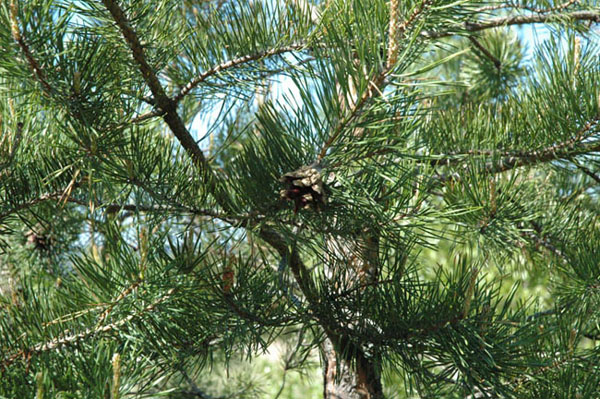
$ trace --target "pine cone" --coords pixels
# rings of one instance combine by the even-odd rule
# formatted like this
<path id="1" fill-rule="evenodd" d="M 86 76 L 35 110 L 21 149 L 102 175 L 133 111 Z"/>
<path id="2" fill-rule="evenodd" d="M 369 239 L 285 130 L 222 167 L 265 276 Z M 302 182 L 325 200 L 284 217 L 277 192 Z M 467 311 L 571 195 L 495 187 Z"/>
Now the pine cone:
<path id="1" fill-rule="evenodd" d="M 30 230 L 25 233 L 25 237 L 27 238 L 27 244 L 33 245 L 35 249 L 41 252 L 46 252 L 50 251 L 54 240 L 46 234 Z"/>
<path id="2" fill-rule="evenodd" d="M 317 163 L 302 167 L 295 171 L 284 174 L 279 180 L 286 187 L 280 191 L 280 198 L 287 200 L 294 201 L 295 206 L 294 210 L 295 214 L 299 209 L 307 209 L 311 207 L 318 209 L 327 202 L 321 174 L 322 169 Z"/>

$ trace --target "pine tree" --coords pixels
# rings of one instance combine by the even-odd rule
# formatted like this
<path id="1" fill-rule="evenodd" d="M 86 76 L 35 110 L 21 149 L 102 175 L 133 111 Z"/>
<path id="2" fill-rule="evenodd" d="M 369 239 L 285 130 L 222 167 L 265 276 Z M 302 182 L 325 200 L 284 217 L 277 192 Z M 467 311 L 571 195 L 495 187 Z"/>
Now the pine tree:
<path id="1" fill-rule="evenodd" d="M 151 0 L 5 0 L 0 7 L 0 226 L 2 283 L 0 287 L 0 398 L 261 397 L 260 389 L 248 379 L 212 387 L 209 370 L 226 370 L 237 359 L 252 360 L 277 342 L 290 344 L 284 369 L 305 369 L 317 353 L 323 372 L 323 398 L 443 397 L 600 398 L 600 218 L 600 73 L 597 31 L 600 11 L 595 1 L 339 0 L 307 1 Z M 541 29 L 545 37 L 527 38 Z"/>

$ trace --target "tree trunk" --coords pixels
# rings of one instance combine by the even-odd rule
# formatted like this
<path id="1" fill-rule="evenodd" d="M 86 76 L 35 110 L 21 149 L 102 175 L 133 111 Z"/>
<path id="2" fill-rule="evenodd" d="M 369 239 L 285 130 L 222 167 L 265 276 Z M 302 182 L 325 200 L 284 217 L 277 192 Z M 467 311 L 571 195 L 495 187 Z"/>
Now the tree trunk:
<path id="1" fill-rule="evenodd" d="M 380 362 L 376 355 L 366 355 L 364 350 L 357 344 L 352 342 L 346 337 L 328 333 L 328 337 L 321 346 L 324 366 L 324 399 L 376 399 L 383 398 L 382 387 L 380 377 Z M 330 237 L 327 242 L 328 251 L 325 266 L 325 275 L 333 281 L 342 283 L 340 287 L 334 285 L 335 289 L 364 288 L 366 284 L 374 283 L 377 279 L 379 274 L 379 263 L 378 259 L 379 239 L 378 232 L 365 228 L 360 235 L 351 239 L 339 237 Z"/>
<path id="2" fill-rule="evenodd" d="M 366 358 L 362 351 L 355 353 L 351 356 L 337 353 L 330 339 L 326 339 L 322 346 L 324 365 L 324 399 L 376 399 L 383 398 L 383 394 L 378 365 Z"/>

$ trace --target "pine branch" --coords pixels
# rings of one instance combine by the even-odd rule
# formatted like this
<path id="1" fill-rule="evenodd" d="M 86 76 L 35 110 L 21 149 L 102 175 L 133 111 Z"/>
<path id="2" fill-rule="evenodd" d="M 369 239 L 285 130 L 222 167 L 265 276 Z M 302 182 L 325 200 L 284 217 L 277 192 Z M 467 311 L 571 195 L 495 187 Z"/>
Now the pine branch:
<path id="1" fill-rule="evenodd" d="M 512 156 L 501 159 L 498 163 L 491 162 L 485 165 L 485 171 L 490 174 L 504 172 L 517 167 L 528 166 L 558 160 L 568 160 L 576 156 L 598 152 L 600 152 L 600 142 L 582 146 L 573 150 L 563 149 L 564 147 L 560 145 L 551 146 L 542 150 L 523 154 L 519 156 Z"/>
<path id="2" fill-rule="evenodd" d="M 6 156 L 6 161 L 0 164 L 0 177 L 1 177 L 5 169 L 11 166 L 12 163 L 20 145 L 22 137 L 23 123 L 18 121 L 17 125 L 17 129 L 13 138 L 10 151 L 7 157 Z"/>
<path id="3" fill-rule="evenodd" d="M 476 48 L 482 52 L 488 59 L 490 59 L 496 68 L 498 72 L 501 70 L 502 65 L 499 59 L 497 58 L 487 49 L 474 37 L 472 36 L 468 36 L 468 38 Z"/>
<path id="4" fill-rule="evenodd" d="M 558 159 L 570 159 L 571 157 L 599 151 L 600 142 L 570 151 L 563 149 L 575 145 L 570 141 L 550 146 L 540 150 L 532 151 L 516 151 L 498 152 L 491 150 L 471 150 L 440 155 L 432 155 L 433 159 L 416 159 L 415 162 L 419 164 L 427 163 L 431 166 L 450 166 L 457 165 L 464 162 L 467 157 L 472 156 L 483 156 L 487 157 L 500 156 L 501 158 L 497 164 L 506 165 L 506 169 L 496 171 L 501 172 L 515 167 L 550 161 Z M 487 165 L 488 172 L 492 173 L 494 168 L 491 161 Z M 368 156 L 380 155 L 384 152 L 374 152 Z"/>
<path id="5" fill-rule="evenodd" d="M 472 156 L 485 157 L 501 157 L 497 162 L 490 161 L 485 164 L 484 169 L 485 173 L 490 174 L 499 173 L 523 166 L 527 166 L 559 160 L 572 160 L 577 156 L 600 152 L 600 142 L 584 143 L 591 137 L 587 133 L 599 122 L 600 116 L 596 116 L 589 122 L 571 139 L 534 151 L 509 151 L 499 152 L 494 150 L 474 149 L 462 152 L 455 152 L 431 155 L 426 157 L 413 159 L 416 164 L 427 164 L 432 167 L 443 166 L 454 166 L 463 163 L 465 159 Z M 359 159 L 366 159 L 393 152 L 393 149 L 384 148 L 372 151 Z M 460 178 L 457 173 L 446 175 L 439 175 L 434 179 L 442 182 L 451 181 L 456 181 Z M 593 175 L 592 178 L 600 176 Z"/>
<path id="6" fill-rule="evenodd" d="M 516 385 L 515 389 L 518 391 L 522 385 L 526 383 L 535 381 L 538 376 L 550 371 L 554 371 L 568 365 L 577 365 L 577 367 L 581 367 L 584 362 L 585 358 L 580 356 L 574 357 L 568 353 L 566 357 L 564 353 L 555 353 L 554 356 L 563 355 L 563 357 L 558 360 L 553 361 L 552 363 L 546 366 L 543 366 L 524 374 L 524 376 L 520 376 L 513 381 L 515 382 L 509 382 L 507 384 Z"/>
<path id="7" fill-rule="evenodd" d="M 135 281 L 122 291 L 110 304 L 107 308 L 100 316 L 97 323 L 98 326 L 102 324 L 106 319 L 117 304 L 130 294 L 131 292 L 135 291 L 142 282 L 142 280 Z"/>
<path id="8" fill-rule="evenodd" d="M 50 341 L 39 343 L 31 347 L 19 351 L 4 358 L 0 363 L 0 369 L 4 370 L 17 359 L 22 358 L 28 358 L 33 355 L 53 350 L 60 347 L 73 345 L 79 342 L 97 335 L 117 330 L 134 319 L 142 316 L 155 310 L 156 307 L 170 298 L 175 291 L 175 288 L 171 288 L 164 296 L 162 296 L 139 312 L 133 313 L 118 321 L 107 325 L 97 327 L 93 329 L 89 328 L 78 334 L 70 334 L 70 330 L 65 330 L 60 336 Z"/>
<path id="9" fill-rule="evenodd" d="M 229 308 L 237 315 L 243 319 L 255 323 L 260 326 L 269 326 L 282 327 L 283 323 L 288 323 L 294 320 L 292 318 L 288 318 L 284 320 L 277 320 L 275 321 L 266 319 L 256 314 L 250 312 L 242 308 L 236 303 L 234 301 L 230 293 L 225 292 L 223 297 Z"/>
<path id="10" fill-rule="evenodd" d="M 1 220 L 13 214 L 22 210 L 27 209 L 45 201 L 56 199 L 57 200 L 63 195 L 64 191 L 60 191 L 58 192 L 45 194 L 28 202 L 22 203 L 11 209 L 0 214 L 0 220 Z"/>
<path id="11" fill-rule="evenodd" d="M 416 22 L 422 15 L 426 9 L 431 4 L 431 0 L 422 0 L 420 6 L 416 8 L 406 20 L 396 27 L 396 23 L 395 18 L 397 14 L 396 6 L 396 2 L 392 0 L 390 11 L 390 34 L 395 35 L 390 37 L 388 50 L 396 53 L 390 53 L 385 68 L 369 81 L 370 90 L 368 88 L 350 109 L 347 116 L 337 125 L 333 132 L 323 145 L 318 155 L 317 160 L 319 161 L 323 159 L 329 149 L 339 137 L 347 126 L 359 116 L 363 108 L 373 97 L 381 95 L 385 84 L 385 79 L 389 73 L 393 70 L 399 49 L 397 41 L 403 38 L 402 36 L 410 26 Z"/>
<path id="12" fill-rule="evenodd" d="M 236 214 L 231 214 L 214 211 L 210 209 L 190 208 L 183 205 L 179 205 L 175 208 L 162 206 L 154 206 L 138 204 L 127 204 L 92 202 L 95 209 L 104 209 L 106 213 L 114 213 L 122 211 L 152 213 L 170 213 L 176 210 L 183 210 L 194 215 L 212 217 L 225 221 L 232 225 L 238 226 L 240 222 L 252 220 L 260 220 L 266 217 L 258 213 Z M 62 197 L 64 196 L 65 190 L 61 190 L 53 193 L 44 194 L 37 198 L 20 204 L 13 208 L 0 214 L 0 220 L 18 212 L 35 206 L 48 201 L 55 201 L 60 202 Z M 65 201 L 71 203 L 87 207 L 90 206 L 90 202 L 69 196 Z"/>
<path id="13" fill-rule="evenodd" d="M 495 174 L 505 172 L 520 167 L 536 165 L 559 160 L 571 160 L 577 156 L 600 152 L 600 141 L 570 150 L 564 148 L 563 143 L 548 147 L 544 149 L 536 151 L 522 153 L 517 155 L 513 155 L 502 158 L 496 162 L 490 161 L 482 168 L 482 172 L 486 174 Z M 432 178 L 440 183 L 456 182 L 462 178 L 458 173 L 452 173 L 450 174 L 438 174 Z M 431 161 L 437 165 L 441 165 L 444 163 L 437 160 Z M 448 159 L 446 164 L 456 163 L 457 160 L 452 160 Z"/>
<path id="14" fill-rule="evenodd" d="M 131 284 L 119 294 L 115 300 L 110 303 L 96 303 L 93 307 L 80 311 L 63 315 L 58 318 L 41 324 L 45 328 L 53 325 L 65 323 L 66 321 L 71 321 L 95 311 L 100 310 L 100 308 L 106 308 L 99 318 L 97 325 L 98 326 L 102 324 L 110 313 L 119 302 L 136 289 L 142 282 L 140 279 Z M 18 339 L 22 339 L 26 337 L 28 333 L 23 333 Z"/>
<path id="15" fill-rule="evenodd" d="M 48 95 L 52 95 L 53 89 L 47 80 L 44 72 L 39 63 L 35 58 L 31 50 L 27 44 L 24 35 L 20 32 L 18 20 L 18 5 L 17 0 L 11 0 L 10 5 L 10 17 L 12 37 L 19 46 L 36 78 L 41 84 L 44 92 Z"/>
<path id="16" fill-rule="evenodd" d="M 557 6 L 544 9 L 529 7 L 529 6 L 511 3 L 512 4 L 502 4 L 498 5 L 486 6 L 473 10 L 477 13 L 479 13 L 501 9 L 525 10 L 541 14 L 553 12 L 563 10 L 578 2 L 580 0 L 570 0 L 566 2 L 558 5 Z"/>
<path id="17" fill-rule="evenodd" d="M 218 201 L 226 210 L 230 208 L 225 195 L 217 189 L 215 179 L 204 155 L 189 132 L 184 125 L 176 110 L 177 103 L 166 95 L 157 77 L 152 70 L 146 60 L 143 49 L 136 34 L 130 25 L 121 9 L 114 0 L 103 0 L 104 4 L 121 30 L 124 37 L 130 48 L 143 76 L 151 91 L 159 109 L 165 112 L 163 118 L 181 144 L 191 157 L 195 164 L 201 168 L 209 179 L 209 187 Z M 305 296 L 314 300 L 316 291 L 313 285 L 308 272 L 304 266 L 297 253 L 293 253 L 290 262 L 292 270 Z M 260 236 L 281 254 L 287 254 L 287 247 L 285 239 L 272 230 L 265 228 L 260 230 Z M 249 227 L 256 224 L 252 223 Z"/>
<path id="18" fill-rule="evenodd" d="M 196 87 L 201 83 L 205 81 L 209 78 L 219 73 L 253 61 L 257 61 L 272 56 L 305 49 L 306 44 L 295 44 L 284 47 L 275 48 L 229 60 L 213 67 L 196 77 L 181 89 L 177 95 L 171 99 L 177 104 Z M 132 124 L 137 124 L 156 117 L 161 117 L 165 115 L 166 111 L 162 109 L 154 109 L 131 119 L 126 122 L 116 126 L 117 129 L 126 127 Z M 152 105 L 156 105 L 154 99 L 144 99 L 144 101 Z M 279 70 L 271 71 L 272 74 L 280 73 L 284 70 Z"/>
<path id="19" fill-rule="evenodd" d="M 507 17 L 499 17 L 477 22 L 467 22 L 462 26 L 457 24 L 455 28 L 465 30 L 469 32 L 476 32 L 503 26 L 522 25 L 541 23 L 548 23 L 557 22 L 562 20 L 571 21 L 581 21 L 600 22 L 600 13 L 592 11 L 573 11 L 575 12 L 555 13 L 511 16 Z M 431 31 L 421 33 L 425 38 L 434 39 L 456 35 L 457 33 L 453 31 Z"/>
<path id="20" fill-rule="evenodd" d="M 536 246 L 540 246 L 544 248 L 558 258 L 564 263 L 568 263 L 569 260 L 564 253 L 551 243 L 549 239 L 541 236 L 541 231 L 538 231 L 537 234 L 530 232 L 522 232 L 521 235 L 526 238 L 533 240 Z"/>
<path id="21" fill-rule="evenodd" d="M 598 183 L 600 183 L 600 175 L 598 175 L 592 171 L 588 168 L 582 165 L 574 159 L 573 162 L 577 168 L 590 177 Z"/>
<path id="22" fill-rule="evenodd" d="M 165 113 L 165 111 L 157 109 L 153 109 L 155 110 L 150 111 L 138 116 L 119 126 L 118 127 L 118 128 L 122 128 L 128 126 L 132 124 L 137 124 L 158 116 L 163 116 Z"/>
<path id="23" fill-rule="evenodd" d="M 294 276 L 304 295 L 314 311 L 318 306 L 317 290 L 310 276 L 310 272 L 303 263 L 297 251 L 295 250 L 290 251 L 285 239 L 278 233 L 271 229 L 265 228 L 260 230 L 259 235 L 264 241 L 268 243 L 278 252 L 279 256 L 288 258 L 290 268 Z"/>
<path id="24" fill-rule="evenodd" d="M 356 292 L 362 292 L 365 288 L 370 287 L 376 287 L 382 285 L 390 284 L 394 283 L 395 279 L 388 279 L 384 280 L 380 280 L 370 281 L 366 282 L 354 287 L 347 289 L 332 296 L 335 299 L 348 296 Z"/>
<path id="25" fill-rule="evenodd" d="M 488 174 L 492 174 L 504 172 L 518 167 L 527 166 L 559 160 L 569 160 L 577 156 L 596 152 L 600 152 L 600 142 L 584 143 L 590 137 L 587 133 L 595 127 L 600 119 L 600 116 L 595 116 L 579 130 L 573 138 L 539 150 L 529 151 L 504 153 L 501 159 L 495 162 L 490 160 L 484 167 L 484 171 Z M 463 159 L 443 156 L 427 162 L 432 166 L 444 165 L 446 166 L 461 163 Z M 491 156 L 496 154 L 489 150 L 472 150 L 460 155 L 486 155 Z M 439 176 L 440 181 L 448 181 L 457 179 L 457 175 Z"/>
<path id="26" fill-rule="evenodd" d="M 211 185 L 215 183 L 207 161 L 201 150 L 176 111 L 177 103 L 167 96 L 157 76 L 148 63 L 142 46 L 137 35 L 127 19 L 124 13 L 115 0 L 103 0 L 104 5 L 109 11 L 117 25 L 120 29 L 125 40 L 129 46 L 140 71 L 154 98 L 158 109 L 163 113 L 162 117 L 178 140 L 192 159 L 195 165 L 201 169 L 209 180 Z"/>
<path id="27" fill-rule="evenodd" d="M 180 92 L 172 99 L 176 103 L 180 102 L 190 91 L 210 77 L 219 73 L 253 61 L 256 61 L 276 55 L 284 54 L 284 53 L 302 50 L 306 48 L 306 44 L 302 43 L 276 48 L 274 48 L 247 55 L 221 63 L 204 72 L 192 80 L 180 90 Z"/>

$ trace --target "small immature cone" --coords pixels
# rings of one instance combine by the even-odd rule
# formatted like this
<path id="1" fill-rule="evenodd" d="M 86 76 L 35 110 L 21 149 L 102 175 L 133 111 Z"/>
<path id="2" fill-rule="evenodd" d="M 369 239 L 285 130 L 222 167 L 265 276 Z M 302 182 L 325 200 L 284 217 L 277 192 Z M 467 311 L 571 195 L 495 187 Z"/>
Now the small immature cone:
<path id="1" fill-rule="evenodd" d="M 44 386 L 44 373 L 41 371 L 35 374 L 35 376 L 37 389 L 36 390 L 36 399 L 43 399 L 45 391 Z"/>
<path id="2" fill-rule="evenodd" d="M 112 358 L 113 378 L 113 383 L 111 389 L 111 399 L 119 399 L 120 380 L 121 374 L 121 358 L 119 353 L 114 353 Z"/>
<path id="3" fill-rule="evenodd" d="M 225 266 L 221 276 L 222 280 L 222 288 L 224 293 L 226 294 L 230 294 L 232 288 L 234 283 L 235 274 L 233 269 L 229 266 Z"/>
<path id="4" fill-rule="evenodd" d="M 20 31 L 18 25 L 18 4 L 17 0 L 12 0 L 10 3 L 10 11 L 11 31 L 12 35 L 15 41 L 19 41 L 21 40 L 21 36 Z"/>
<path id="5" fill-rule="evenodd" d="M 387 69 L 390 70 L 394 66 L 397 61 L 398 51 L 398 4 L 398 0 L 391 0 L 389 6 L 390 10 L 389 25 L 389 30 L 388 34 L 389 38 L 388 46 Z"/>

